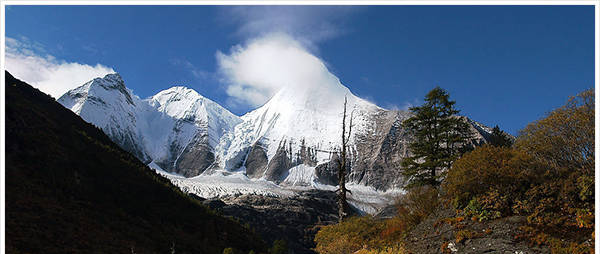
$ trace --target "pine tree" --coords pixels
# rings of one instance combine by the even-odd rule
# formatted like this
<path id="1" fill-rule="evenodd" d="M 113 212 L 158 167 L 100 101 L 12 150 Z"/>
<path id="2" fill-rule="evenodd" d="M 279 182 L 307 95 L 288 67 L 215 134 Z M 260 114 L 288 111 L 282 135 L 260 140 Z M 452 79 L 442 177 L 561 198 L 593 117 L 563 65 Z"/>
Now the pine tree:
<path id="1" fill-rule="evenodd" d="M 513 143 L 513 140 L 503 131 L 501 131 L 497 124 L 492 130 L 492 132 L 489 139 L 490 139 L 490 144 L 494 146 L 501 147 L 511 147 Z"/>
<path id="2" fill-rule="evenodd" d="M 464 119 L 458 116 L 459 110 L 454 108 L 455 102 L 450 100 L 447 92 L 437 86 L 427 94 L 425 98 L 425 102 L 422 106 L 412 107 L 410 109 L 414 115 L 403 122 L 403 125 L 409 133 L 413 135 L 413 141 L 408 145 L 412 155 L 404 158 L 402 162 L 404 176 L 409 177 L 408 187 L 412 187 L 426 185 L 438 186 L 440 184 L 444 171 L 450 167 L 453 161 L 468 149 L 466 142 L 470 137 L 471 133 L 468 125 Z"/>

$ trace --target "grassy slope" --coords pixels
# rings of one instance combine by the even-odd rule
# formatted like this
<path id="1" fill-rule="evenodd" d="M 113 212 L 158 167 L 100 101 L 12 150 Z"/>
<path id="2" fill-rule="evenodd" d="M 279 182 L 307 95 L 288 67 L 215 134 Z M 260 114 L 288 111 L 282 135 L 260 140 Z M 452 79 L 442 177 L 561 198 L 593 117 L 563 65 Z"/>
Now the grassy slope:
<path id="1" fill-rule="evenodd" d="M 131 155 L 118 147 L 99 129 L 89 124 L 45 94 L 14 78 L 6 71 L 6 249 L 8 253 L 133 253 L 169 253 L 173 245 L 177 253 L 220 253 L 226 246 L 238 249 L 264 251 L 263 242 L 236 222 L 217 215 L 184 194 L 167 180 L 153 172 Z"/>

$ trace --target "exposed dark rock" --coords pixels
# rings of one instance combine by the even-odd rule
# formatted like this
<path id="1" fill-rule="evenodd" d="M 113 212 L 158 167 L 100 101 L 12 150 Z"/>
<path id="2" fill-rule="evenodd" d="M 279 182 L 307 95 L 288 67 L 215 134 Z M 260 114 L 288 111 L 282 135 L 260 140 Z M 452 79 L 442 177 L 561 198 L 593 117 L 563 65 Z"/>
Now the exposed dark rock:
<path id="1" fill-rule="evenodd" d="M 283 180 L 282 178 L 287 172 L 291 168 L 296 165 L 294 165 L 290 157 L 291 157 L 288 149 L 285 148 L 285 141 L 283 141 L 283 145 L 280 145 L 276 153 L 273 158 L 269 161 L 265 175 L 267 180 L 279 183 Z"/>
<path id="2" fill-rule="evenodd" d="M 332 224 L 337 222 L 336 193 L 328 191 L 311 190 L 298 193 L 298 195 L 290 197 L 272 197 L 252 195 L 244 195 L 236 197 L 229 197 L 222 199 L 226 204 L 216 200 L 208 200 L 203 203 L 216 210 L 224 215 L 238 218 L 244 223 L 248 223 L 266 242 L 271 243 L 275 240 L 283 239 L 287 242 L 290 250 L 297 254 L 311 254 L 315 253 L 310 249 L 315 247 L 313 240 L 319 225 L 323 225 Z"/>
<path id="3" fill-rule="evenodd" d="M 406 181 L 401 172 L 402 167 L 401 164 L 402 160 L 410 154 L 409 145 L 411 141 L 412 137 L 402 126 L 402 122 L 410 117 L 410 113 L 405 111 L 391 111 L 381 110 L 371 116 L 370 126 L 366 131 L 355 136 L 356 144 L 350 155 L 352 162 L 350 173 L 348 178 L 349 182 L 353 182 L 373 187 L 378 190 L 386 190 L 396 187 L 403 187 Z M 317 181 L 324 184 L 337 185 L 337 165 L 338 157 L 334 154 L 330 162 L 318 165 L 316 169 Z M 471 130 L 472 136 L 468 143 L 469 146 L 478 146 L 486 143 L 489 136 L 488 132 L 480 124 L 465 117 L 462 117 L 468 122 Z"/>
<path id="4" fill-rule="evenodd" d="M 425 220 L 408 233 L 405 239 L 407 249 L 412 253 L 441 253 L 442 248 L 447 253 L 467 253 L 471 254 L 480 253 L 495 253 L 499 254 L 510 253 L 525 253 L 529 254 L 546 253 L 550 253 L 549 249 L 545 246 L 540 247 L 530 246 L 526 241 L 517 241 L 515 236 L 521 232 L 518 228 L 526 223 L 526 219 L 521 216 L 515 216 L 497 219 L 491 221 L 477 222 L 467 219 L 457 224 L 452 225 L 443 221 L 443 219 L 455 217 L 456 215 L 453 209 L 446 209 L 440 208 L 432 214 Z M 460 231 L 469 232 L 472 237 L 456 242 L 456 234 Z"/>
<path id="5" fill-rule="evenodd" d="M 309 166 L 316 166 L 317 162 L 316 155 L 316 150 L 305 145 L 305 140 L 303 140 L 302 139 L 299 153 L 297 155 L 296 162 L 294 163 L 299 164 L 305 164 Z"/>
<path id="6" fill-rule="evenodd" d="M 268 161 L 267 155 L 265 150 L 259 142 L 256 142 L 251 148 L 249 152 L 245 162 L 246 172 L 247 176 L 251 178 L 255 178 L 262 177 L 267 169 Z"/>
<path id="7" fill-rule="evenodd" d="M 111 73 L 113 74 L 108 74 L 103 78 L 98 78 L 94 79 L 94 81 L 99 80 L 101 86 L 108 90 L 115 89 L 117 90 L 124 95 L 126 99 L 129 104 L 133 105 L 134 103 L 129 92 L 126 87 L 121 77 L 118 73 Z M 109 81 L 109 83 L 101 82 L 102 81 Z"/>
<path id="8" fill-rule="evenodd" d="M 338 170 L 340 163 L 338 154 L 333 153 L 329 162 L 318 165 L 315 169 L 316 176 L 319 183 L 330 185 L 338 185 Z M 347 166 L 350 167 L 350 165 Z"/>
<path id="9" fill-rule="evenodd" d="M 186 147 L 176 162 L 175 168 L 175 172 L 182 175 L 187 177 L 191 177 L 196 176 L 204 172 L 215 160 L 215 156 L 208 142 L 208 135 L 205 133 L 201 133 L 199 132 Z"/>

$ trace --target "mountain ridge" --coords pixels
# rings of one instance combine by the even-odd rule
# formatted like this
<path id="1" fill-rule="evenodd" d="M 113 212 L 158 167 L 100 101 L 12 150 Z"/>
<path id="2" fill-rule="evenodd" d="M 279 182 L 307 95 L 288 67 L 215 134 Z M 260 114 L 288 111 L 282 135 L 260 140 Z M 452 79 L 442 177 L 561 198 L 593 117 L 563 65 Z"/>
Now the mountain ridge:
<path id="1" fill-rule="evenodd" d="M 119 115 L 103 105 L 71 91 L 58 99 L 60 103 L 77 112 L 77 108 L 91 107 L 90 111 L 104 112 L 101 119 L 79 112 L 85 120 L 98 125 L 123 146 L 156 169 L 189 177 L 203 175 L 241 173 L 251 179 L 264 179 L 278 184 L 308 186 L 317 188 L 321 185 L 336 185 L 336 152 L 339 148 L 342 112 L 344 100 L 348 101 L 348 111 L 353 117 L 353 134 L 350 138 L 351 170 L 348 174 L 350 182 L 383 190 L 402 188 L 405 180 L 400 172 L 400 161 L 409 154 L 408 144 L 411 138 L 400 123 L 411 115 L 408 111 L 386 110 L 356 96 L 333 75 L 327 84 L 310 84 L 300 87 L 284 87 L 262 106 L 239 117 L 228 111 L 223 107 L 191 89 L 180 86 L 169 88 L 143 100 L 131 94 L 134 107 L 129 107 L 125 95 L 116 103 L 137 112 L 130 115 Z M 471 127 L 473 135 L 472 144 L 486 143 L 490 129 L 464 116 Z M 135 125 L 122 128 L 116 120 L 108 123 L 104 120 L 115 117 L 132 118 Z M 114 76 L 107 76 L 108 80 L 99 84 L 115 82 L 124 87 L 124 82 L 115 81 Z M 78 104 L 69 103 L 76 100 Z"/>
<path id="2" fill-rule="evenodd" d="M 217 143 L 221 136 L 240 120 L 234 115 L 216 103 L 200 95 L 192 89 L 181 87 L 173 87 L 162 91 L 151 97 L 143 99 L 131 94 L 131 90 L 125 88 L 123 80 L 116 74 L 110 74 L 102 78 L 98 78 L 68 92 L 59 98 L 58 102 L 77 113 L 84 119 L 102 129 L 126 150 L 134 154 L 145 163 L 154 165 L 161 169 L 188 176 L 194 176 L 202 173 L 189 165 L 198 163 L 197 156 L 210 160 L 214 157 L 212 149 Z M 185 156 L 181 157 L 184 151 L 194 156 Z M 97 97 L 103 98 L 98 101 Z"/>

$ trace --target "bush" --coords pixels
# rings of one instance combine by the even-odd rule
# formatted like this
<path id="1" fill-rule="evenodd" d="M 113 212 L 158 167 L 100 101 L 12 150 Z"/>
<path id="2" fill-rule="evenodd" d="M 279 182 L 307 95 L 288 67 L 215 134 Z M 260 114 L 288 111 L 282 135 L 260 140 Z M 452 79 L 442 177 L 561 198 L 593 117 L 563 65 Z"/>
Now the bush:
<path id="1" fill-rule="evenodd" d="M 528 153 L 506 147 L 499 147 L 484 145 L 464 155 L 454 163 L 448 174 L 444 184 L 446 195 L 457 209 L 462 209 L 472 202 L 478 203 L 479 208 L 506 215 L 511 212 L 512 201 L 520 199 L 525 192 L 530 188 L 531 184 L 535 183 L 540 171 L 539 166 Z"/>
<path id="2" fill-rule="evenodd" d="M 438 191 L 435 187 L 424 186 L 422 187 L 414 187 L 407 193 L 398 199 L 396 204 L 398 211 L 398 215 L 393 218 L 385 220 L 377 220 L 369 216 L 349 218 L 341 223 L 322 227 L 315 236 L 315 241 L 317 245 L 315 249 L 318 253 L 336 254 L 359 253 L 370 254 L 405 253 L 402 244 L 403 238 L 408 230 L 423 221 L 429 214 L 437 209 L 438 205 Z"/>
<path id="3" fill-rule="evenodd" d="M 594 225 L 589 215 L 594 211 L 594 130 L 594 92 L 590 89 L 574 97 L 570 98 L 566 105 L 549 113 L 546 117 L 530 124 L 521 131 L 515 146 L 525 151 L 534 157 L 546 170 L 541 175 L 541 183 L 534 186 L 526 192 L 524 201 L 516 206 L 517 209 L 529 215 L 527 221 L 540 227 L 560 229 L 564 230 L 580 228 L 591 229 Z M 581 233 L 588 234 L 592 230 L 575 230 Z"/>
<path id="4" fill-rule="evenodd" d="M 382 239 L 386 239 L 386 241 L 392 242 L 396 239 L 400 239 L 403 237 L 407 230 L 407 225 L 406 221 L 401 218 L 397 216 L 393 217 L 393 218 L 383 221 L 384 225 L 384 229 L 381 233 L 380 236 Z"/>
<path id="5" fill-rule="evenodd" d="M 404 227 L 409 229 L 417 225 L 427 217 L 431 213 L 437 209 L 439 203 L 438 200 L 439 193 L 437 188 L 429 186 L 424 186 L 420 187 L 416 187 L 412 188 L 404 195 L 399 198 L 396 203 L 396 206 L 398 210 L 398 214 L 396 219 L 404 223 Z"/>
<path id="6" fill-rule="evenodd" d="M 570 99 L 566 105 L 550 113 L 544 118 L 530 124 L 522 130 L 513 148 L 485 146 L 480 147 L 458 159 L 449 171 L 444 184 L 447 199 L 451 200 L 457 209 L 464 209 L 465 214 L 481 221 L 514 214 L 526 215 L 528 223 L 524 235 L 528 239 L 535 243 L 549 245 L 553 253 L 583 253 L 593 249 L 594 207 L 594 96 L 592 89 Z"/>
<path id="7" fill-rule="evenodd" d="M 501 217 L 501 213 L 493 208 L 482 204 L 479 198 L 473 198 L 469 203 L 464 209 L 465 215 L 472 217 L 474 220 L 483 221 L 495 219 Z"/>
<path id="8" fill-rule="evenodd" d="M 317 233 L 315 237 L 316 248 L 315 249 L 318 253 L 327 254 L 343 254 L 352 253 L 365 248 L 375 248 L 382 245 L 383 241 L 380 237 L 381 232 L 385 230 L 385 224 L 369 216 L 362 217 L 351 217 L 338 224 L 330 225 L 322 227 Z"/>

